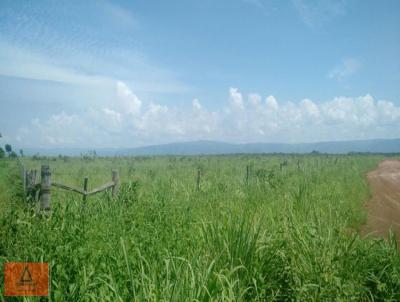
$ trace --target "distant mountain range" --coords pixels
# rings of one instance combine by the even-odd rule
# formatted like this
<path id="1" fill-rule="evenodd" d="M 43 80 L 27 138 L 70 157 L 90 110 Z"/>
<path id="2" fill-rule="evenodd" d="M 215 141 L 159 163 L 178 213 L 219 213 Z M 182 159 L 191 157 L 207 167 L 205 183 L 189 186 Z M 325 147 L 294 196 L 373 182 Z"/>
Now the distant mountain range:
<path id="1" fill-rule="evenodd" d="M 256 143 L 238 144 L 210 141 L 204 141 L 182 142 L 133 148 L 105 148 L 95 149 L 97 154 L 101 156 L 123 156 L 130 155 L 134 156 L 159 155 L 194 155 L 252 153 L 308 153 L 315 151 L 322 153 L 343 154 L 351 152 L 390 153 L 400 153 L 400 139 L 375 139 L 371 140 L 335 141 L 328 142 L 306 143 L 289 144 L 281 143 Z M 68 148 L 38 149 L 28 148 L 24 150 L 25 154 L 30 155 L 39 153 L 41 155 L 67 155 L 74 156 L 87 153 L 89 149 L 85 148 Z"/>

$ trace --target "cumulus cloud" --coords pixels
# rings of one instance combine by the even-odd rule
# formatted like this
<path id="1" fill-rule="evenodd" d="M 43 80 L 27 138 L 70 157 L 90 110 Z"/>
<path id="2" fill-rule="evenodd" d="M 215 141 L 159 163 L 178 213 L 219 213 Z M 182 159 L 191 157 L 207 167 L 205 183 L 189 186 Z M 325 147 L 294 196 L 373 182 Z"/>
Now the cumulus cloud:
<path id="1" fill-rule="evenodd" d="M 120 102 L 122 106 L 124 111 L 130 114 L 136 115 L 140 113 L 140 111 L 142 103 L 140 99 L 136 96 L 124 82 L 118 81 L 117 84 L 117 93 L 118 99 Z"/>
<path id="2" fill-rule="evenodd" d="M 267 107 L 273 110 L 277 110 L 278 108 L 278 104 L 274 96 L 271 95 L 266 98 L 266 103 Z"/>
<path id="3" fill-rule="evenodd" d="M 232 86 L 229 90 L 230 100 L 232 107 L 236 109 L 243 109 L 244 107 L 242 94 L 239 92 L 237 88 L 232 88 Z"/>
<path id="4" fill-rule="evenodd" d="M 20 129 L 15 136 L 28 145 L 42 144 L 54 146 L 117 147 L 124 147 L 180 141 L 201 140 L 218 140 L 234 142 L 304 142 L 331 140 L 379 138 L 393 138 L 400 133 L 400 107 L 389 101 L 383 100 L 376 100 L 370 95 L 355 97 L 337 97 L 331 100 L 319 102 L 306 98 L 298 102 L 280 102 L 272 95 L 265 97 L 264 102 L 262 96 L 256 93 L 249 94 L 246 103 L 238 88 L 230 88 L 228 92 L 229 99 L 228 106 L 216 111 L 210 111 L 196 99 L 184 107 L 168 106 L 152 102 L 141 101 L 124 82 L 116 82 L 116 99 L 106 107 L 92 108 L 85 113 L 77 114 L 63 112 L 51 115 L 47 120 L 33 119 L 29 125 Z"/>
<path id="5" fill-rule="evenodd" d="M 253 105 L 253 106 L 257 106 L 260 105 L 262 98 L 259 94 L 255 93 L 250 93 L 248 97 L 249 103 Z"/>
<path id="6" fill-rule="evenodd" d="M 90 135 L 91 128 L 86 127 L 86 124 L 81 117 L 75 114 L 68 114 L 62 111 L 61 113 L 50 116 L 47 120 L 43 121 L 36 118 L 31 121 L 31 125 L 20 129 L 19 139 L 24 142 L 31 142 L 37 140 L 38 143 L 45 146 L 52 145 L 52 146 L 59 145 L 61 146 L 66 145 L 70 145 L 82 143 L 85 138 Z"/>
<path id="7" fill-rule="evenodd" d="M 300 103 L 300 107 L 302 110 L 302 114 L 303 114 L 309 118 L 311 119 L 315 119 L 319 117 L 320 113 L 320 111 L 317 105 L 312 101 L 308 99 L 303 99 Z"/>
<path id="8" fill-rule="evenodd" d="M 202 108 L 200 103 L 198 99 L 194 99 L 192 102 L 192 105 L 194 109 L 199 110 Z"/>
<path id="9" fill-rule="evenodd" d="M 115 124 L 120 124 L 121 122 L 121 113 L 115 111 L 107 108 L 103 108 L 101 111 L 107 116 L 109 117 L 111 121 Z"/>

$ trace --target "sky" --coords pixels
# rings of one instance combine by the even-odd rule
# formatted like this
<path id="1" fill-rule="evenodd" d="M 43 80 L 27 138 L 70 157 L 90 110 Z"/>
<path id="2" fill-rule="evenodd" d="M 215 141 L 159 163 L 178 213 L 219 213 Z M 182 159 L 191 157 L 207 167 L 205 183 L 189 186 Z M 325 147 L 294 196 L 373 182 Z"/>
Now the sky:
<path id="1" fill-rule="evenodd" d="M 400 137 L 400 1 L 346 0 L 248 0 L 154 1 L 150 0 L 132 1 L 91 0 L 85 1 L 34 1 L 0 0 L 0 122 L 1 144 L 6 142 L 19 147 L 62 148 L 74 147 L 91 148 L 114 147 L 130 147 L 186 141 L 209 140 L 238 143 L 259 142 L 279 142 L 290 143 Z"/>

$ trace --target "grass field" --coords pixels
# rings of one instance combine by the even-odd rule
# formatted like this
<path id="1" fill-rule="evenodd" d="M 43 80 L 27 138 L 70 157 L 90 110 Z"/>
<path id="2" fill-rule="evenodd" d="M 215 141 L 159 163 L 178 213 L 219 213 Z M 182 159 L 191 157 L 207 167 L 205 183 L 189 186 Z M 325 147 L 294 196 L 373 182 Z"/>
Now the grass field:
<path id="1" fill-rule="evenodd" d="M 51 298 L 55 301 L 400 301 L 400 257 L 394 240 L 362 240 L 356 232 L 365 219 L 364 203 L 370 196 L 364 173 L 375 168 L 382 158 L 378 156 L 337 156 L 315 155 L 294 156 L 262 155 L 236 155 L 232 156 L 107 158 L 86 159 L 80 158 L 48 159 L 55 181 L 81 187 L 84 175 L 89 177 L 89 189 L 110 181 L 112 168 L 119 169 L 122 183 L 119 196 L 114 201 L 108 192 L 89 197 L 85 205 L 79 195 L 58 190 L 52 190 L 52 218 L 36 218 L 33 208 L 22 202 L 16 160 L 0 160 L 0 261 L 48 261 L 51 268 Z M 21 161 L 28 167 L 39 169 L 41 161 L 25 158 Z M 200 191 L 196 191 L 196 176 L 198 167 L 202 172 Z M 251 167 L 250 179 L 246 185 L 246 165 Z"/>

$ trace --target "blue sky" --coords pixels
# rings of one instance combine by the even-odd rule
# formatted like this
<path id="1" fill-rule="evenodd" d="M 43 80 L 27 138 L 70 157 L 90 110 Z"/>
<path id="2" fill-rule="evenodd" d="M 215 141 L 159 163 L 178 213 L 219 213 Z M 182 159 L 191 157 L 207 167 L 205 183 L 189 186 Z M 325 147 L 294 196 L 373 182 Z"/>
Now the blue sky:
<path id="1" fill-rule="evenodd" d="M 13 1 L 2 0 L 0 4 L 0 131 L 4 140 L 20 147 L 131 147 L 152 144 L 203 139 L 236 142 L 309 142 L 316 141 L 399 137 L 400 127 L 400 1 L 297 0 L 287 1 L 260 0 L 198 1 Z"/>

